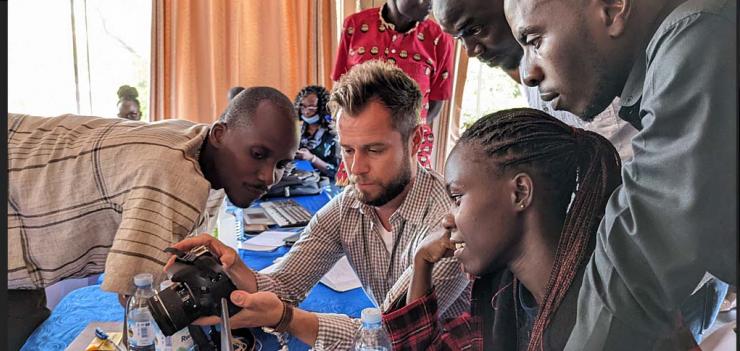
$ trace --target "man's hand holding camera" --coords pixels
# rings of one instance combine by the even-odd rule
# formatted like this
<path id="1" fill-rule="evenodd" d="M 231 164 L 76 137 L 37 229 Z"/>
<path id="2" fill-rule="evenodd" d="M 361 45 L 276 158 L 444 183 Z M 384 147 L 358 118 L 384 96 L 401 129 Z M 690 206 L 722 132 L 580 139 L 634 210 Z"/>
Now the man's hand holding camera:
<path id="1" fill-rule="evenodd" d="M 274 328 L 278 332 L 286 331 L 310 345 L 314 345 L 318 332 L 318 318 L 315 314 L 292 307 L 285 303 L 274 293 L 263 291 L 258 292 L 255 273 L 247 267 L 233 248 L 227 246 L 208 234 L 202 234 L 198 236 L 186 239 L 173 245 L 172 248 L 182 251 L 189 251 L 200 246 L 205 246 L 220 262 L 223 271 L 238 290 L 232 291 L 229 296 L 232 303 L 241 309 L 229 318 L 231 329 L 262 327 Z M 220 317 L 213 315 L 197 318 L 192 324 L 201 325 L 211 325 L 220 323 Z M 171 275 L 170 269 L 175 265 L 177 257 L 173 255 L 163 269 Z"/>
<path id="2" fill-rule="evenodd" d="M 231 302 L 243 309 L 230 318 L 230 325 L 232 329 L 261 327 L 266 326 L 274 327 L 278 324 L 282 315 L 283 303 L 273 292 L 262 292 L 250 293 L 238 290 L 231 293 L 230 298 Z M 220 318 L 216 316 L 201 317 L 192 324 L 198 325 L 214 325 L 220 323 Z"/>
<path id="3" fill-rule="evenodd" d="M 220 261 L 226 273 L 238 289 L 253 293 L 257 291 L 256 279 L 254 274 L 241 259 L 236 251 L 232 248 L 224 244 L 209 234 L 201 234 L 197 236 L 185 239 L 171 246 L 182 251 L 187 251 L 199 246 L 206 246 Z M 167 272 L 176 259 L 176 256 L 172 256 L 163 269 Z"/>

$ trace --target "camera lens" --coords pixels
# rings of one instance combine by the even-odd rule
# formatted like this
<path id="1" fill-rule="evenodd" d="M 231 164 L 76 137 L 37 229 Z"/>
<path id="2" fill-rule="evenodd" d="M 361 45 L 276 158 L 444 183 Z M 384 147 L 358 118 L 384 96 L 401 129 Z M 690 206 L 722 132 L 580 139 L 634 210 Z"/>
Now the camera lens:
<path id="1" fill-rule="evenodd" d="M 170 336 L 189 325 L 193 321 L 200 316 L 197 312 L 198 307 L 195 297 L 184 283 L 176 282 L 167 288 L 159 292 L 149 299 L 147 303 L 154 319 L 165 336 Z"/>

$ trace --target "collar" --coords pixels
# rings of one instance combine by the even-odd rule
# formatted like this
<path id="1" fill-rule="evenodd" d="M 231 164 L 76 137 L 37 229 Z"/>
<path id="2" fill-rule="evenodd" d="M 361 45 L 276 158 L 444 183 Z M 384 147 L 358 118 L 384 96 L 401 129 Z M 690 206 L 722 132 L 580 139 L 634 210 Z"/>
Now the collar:
<path id="1" fill-rule="evenodd" d="M 378 8 L 378 16 L 381 23 L 381 24 L 390 29 L 394 31 L 398 32 L 395 28 L 395 24 L 391 23 L 387 21 L 386 20 L 383 13 L 384 11 L 387 7 L 387 3 Z M 415 25 L 405 33 L 411 33 L 415 31 L 417 29 L 421 22 L 425 21 L 428 17 L 428 14 L 423 20 L 419 21 L 417 21 Z"/>
<path id="2" fill-rule="evenodd" d="M 427 202 L 425 194 L 429 192 L 435 180 L 428 170 L 417 163 L 417 174 L 412 183 L 412 187 L 401 205 L 391 216 L 389 220 L 393 221 L 398 217 L 412 224 L 423 224 L 424 217 L 427 211 L 425 210 L 420 210 L 419 206 L 426 206 Z M 354 194 L 354 187 L 350 185 L 347 194 L 351 194 L 351 200 L 349 207 L 357 210 L 364 216 L 374 216 L 374 208 L 361 202 Z"/>
<path id="3" fill-rule="evenodd" d="M 620 95 L 620 107 L 631 107 L 638 103 L 641 99 L 646 73 L 646 55 L 644 51 L 642 51 L 640 56 L 636 60 L 629 74 L 624 87 Z"/>

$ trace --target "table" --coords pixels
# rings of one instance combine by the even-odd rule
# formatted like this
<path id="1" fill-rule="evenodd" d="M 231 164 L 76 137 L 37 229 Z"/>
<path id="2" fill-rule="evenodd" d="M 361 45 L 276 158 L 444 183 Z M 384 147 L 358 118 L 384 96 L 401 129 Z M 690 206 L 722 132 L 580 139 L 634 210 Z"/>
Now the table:
<path id="1" fill-rule="evenodd" d="M 31 334 L 22 351 L 55 350 L 63 351 L 85 327 L 89 322 L 100 321 L 110 322 L 123 320 L 124 311 L 118 302 L 116 294 L 102 291 L 99 284 L 74 290 L 64 297 L 52 312 L 51 316 Z M 339 313 L 359 318 L 362 309 L 373 306 L 364 291 L 360 288 L 341 293 L 334 291 L 319 283 L 311 291 L 299 307 L 309 311 Z M 259 252 L 240 250 L 240 256 L 253 270 L 259 270 L 272 264 L 274 259 L 283 255 L 289 250 L 286 246 L 271 252 Z M 256 334 L 263 344 L 263 350 L 278 350 L 276 339 L 257 330 Z M 308 346 L 291 336 L 289 344 L 290 350 L 307 350 Z"/>
<path id="2" fill-rule="evenodd" d="M 93 321 L 112 322 L 123 320 L 124 311 L 118 302 L 116 294 L 100 290 L 100 280 L 98 284 L 78 289 L 71 292 L 61 300 L 47 320 L 39 326 L 29 338 L 21 350 L 26 351 L 47 350 L 52 351 L 56 350 L 63 351 L 88 324 Z M 309 293 L 299 307 L 306 310 L 316 312 L 327 312 L 345 314 L 356 318 L 360 317 L 362 309 L 374 306 L 361 288 L 340 293 L 332 290 L 319 282 Z M 260 270 L 272 264 L 274 260 L 288 252 L 289 247 L 282 247 L 272 252 L 259 252 L 240 249 L 239 254 L 246 264 L 255 271 Z M 313 213 L 330 200 L 330 195 L 323 191 L 320 195 L 291 197 Z M 262 350 L 277 350 L 278 346 L 275 338 L 256 329 L 255 335 L 263 344 Z M 289 343 L 290 350 L 307 350 L 308 346 L 291 336 Z"/>

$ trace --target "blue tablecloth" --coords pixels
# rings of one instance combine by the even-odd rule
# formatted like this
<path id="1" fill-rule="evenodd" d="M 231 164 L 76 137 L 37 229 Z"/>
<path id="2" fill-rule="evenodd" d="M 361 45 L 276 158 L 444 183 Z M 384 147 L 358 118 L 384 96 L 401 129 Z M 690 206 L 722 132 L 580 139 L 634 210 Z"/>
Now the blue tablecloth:
<path id="1" fill-rule="evenodd" d="M 64 350 L 89 323 L 95 321 L 123 321 L 124 310 L 118 302 L 116 294 L 102 291 L 99 284 L 74 290 L 64 297 L 52 312 L 51 316 L 40 326 L 31 335 L 22 349 L 23 351 L 40 350 Z M 312 289 L 307 297 L 298 307 L 309 311 L 339 313 L 359 318 L 361 310 L 373 306 L 364 291 L 360 288 L 341 293 L 334 291 L 320 283 Z M 259 270 L 268 266 L 278 257 L 282 256 L 288 251 L 288 247 L 283 247 L 273 252 L 259 252 L 240 250 L 240 256 L 253 270 Z M 255 331 L 263 346 L 263 350 L 278 350 L 276 339 L 257 330 Z M 307 350 L 308 346 L 296 339 L 291 337 L 289 345 L 290 350 Z"/>
<path id="2" fill-rule="evenodd" d="M 95 321 L 123 321 L 124 311 L 118 302 L 116 294 L 102 291 L 99 284 L 73 290 L 59 302 L 48 319 L 33 332 L 22 349 L 23 351 L 50 350 L 64 350 L 89 323 Z M 302 309 L 315 312 L 324 312 L 344 314 L 359 318 L 362 309 L 373 306 L 364 291 L 360 288 L 341 293 L 332 290 L 319 282 L 310 292 L 305 300 L 298 306 Z M 239 250 L 240 255 L 251 269 L 260 270 L 272 264 L 274 260 L 288 252 L 289 247 L 283 247 L 271 252 L 260 252 Z M 331 195 L 323 191 L 320 195 L 293 197 L 299 203 L 314 213 L 330 200 Z M 254 331 L 263 346 L 262 350 L 277 350 L 278 346 L 275 338 L 258 330 Z M 292 337 L 289 343 L 290 350 L 306 350 L 309 346 Z"/>

